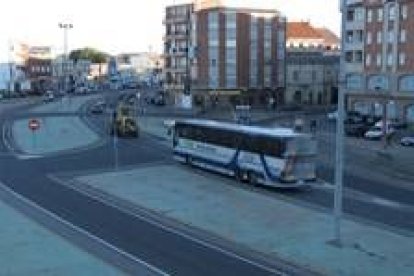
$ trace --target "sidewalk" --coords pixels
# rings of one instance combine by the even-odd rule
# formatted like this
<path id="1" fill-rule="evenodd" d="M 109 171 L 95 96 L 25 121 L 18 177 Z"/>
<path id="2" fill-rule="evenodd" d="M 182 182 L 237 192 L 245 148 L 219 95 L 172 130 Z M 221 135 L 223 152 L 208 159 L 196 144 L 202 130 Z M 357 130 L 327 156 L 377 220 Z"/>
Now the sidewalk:
<path id="1" fill-rule="evenodd" d="M 7 205 L 0 201 L 0 219 L 1 223 L 0 232 L 0 274 L 13 276 L 26 275 L 66 275 L 70 276 L 75 275 L 120 275 L 124 274 L 120 271 L 76 247 L 55 234 L 46 229 L 27 218 Z"/>
<path id="2" fill-rule="evenodd" d="M 368 225 L 345 219 L 343 221 L 343 234 L 345 242 L 343 247 L 332 246 L 329 242 L 333 234 L 333 215 L 303 207 L 272 197 L 223 183 L 218 177 L 196 174 L 192 170 L 176 165 L 144 167 L 130 170 L 78 177 L 77 181 L 133 203 L 160 213 L 179 222 L 198 228 L 268 255 L 285 259 L 327 275 L 342 275 L 387 276 L 391 275 L 410 276 L 414 274 L 414 245 L 412 237 L 407 237 Z"/>

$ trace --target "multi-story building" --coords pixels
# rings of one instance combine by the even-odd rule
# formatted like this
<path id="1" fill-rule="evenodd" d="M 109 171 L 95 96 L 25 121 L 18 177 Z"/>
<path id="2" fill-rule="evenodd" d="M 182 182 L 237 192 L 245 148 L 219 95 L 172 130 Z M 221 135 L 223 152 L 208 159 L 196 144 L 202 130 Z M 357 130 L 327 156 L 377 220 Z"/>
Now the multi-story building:
<path id="1" fill-rule="evenodd" d="M 31 88 L 33 92 L 41 94 L 45 92 L 46 90 L 51 88 L 53 80 L 52 77 L 52 59 L 47 59 L 35 58 L 29 57 L 26 64 L 26 72 L 27 76 L 31 83 Z"/>
<path id="2" fill-rule="evenodd" d="M 166 30 L 164 40 L 164 55 L 165 61 L 164 65 L 165 73 L 165 82 L 164 86 L 169 95 L 173 98 L 176 104 L 180 105 L 186 95 L 189 95 L 190 67 L 190 48 L 194 50 L 195 42 L 195 28 L 194 24 L 195 19 L 194 10 L 194 4 L 186 4 L 182 5 L 177 5 L 166 7 L 166 13 L 164 22 Z"/>
<path id="3" fill-rule="evenodd" d="M 36 93 L 44 93 L 46 90 L 51 88 L 53 83 L 52 74 L 52 67 L 51 48 L 47 46 L 34 46 L 29 48 L 29 52 L 28 57 L 26 61 L 25 67 L 27 76 L 31 83 L 31 90 Z"/>
<path id="4" fill-rule="evenodd" d="M 325 28 L 315 28 L 308 22 L 289 22 L 287 28 L 287 37 L 286 78 L 287 82 L 286 84 L 285 103 L 297 105 L 328 105 L 337 103 L 340 56 L 339 48 L 340 40 L 334 33 Z"/>
<path id="5" fill-rule="evenodd" d="M 340 54 L 308 49 L 304 50 L 288 51 L 286 61 L 287 65 L 285 102 L 288 105 L 335 105 L 337 101 L 339 83 L 338 82 L 339 72 Z"/>
<path id="6" fill-rule="evenodd" d="M 167 7 L 165 53 L 166 89 L 175 88 L 177 99 L 180 95 L 192 95 L 196 103 L 204 105 L 221 98 L 234 102 L 241 102 L 252 104 L 265 104 L 271 97 L 277 102 L 283 102 L 285 83 L 285 43 L 286 19 L 276 10 L 233 8 L 218 6 L 209 7 L 195 10 L 192 4 Z"/>
<path id="7" fill-rule="evenodd" d="M 372 112 L 379 115 L 384 113 L 388 117 L 393 117 L 414 122 L 414 59 L 411 54 L 414 50 L 414 37 L 410 29 L 414 22 L 414 0 L 344 0 L 341 7 L 344 14 L 343 30 L 344 56 L 344 74 L 348 108 L 355 109 L 367 113 Z"/>

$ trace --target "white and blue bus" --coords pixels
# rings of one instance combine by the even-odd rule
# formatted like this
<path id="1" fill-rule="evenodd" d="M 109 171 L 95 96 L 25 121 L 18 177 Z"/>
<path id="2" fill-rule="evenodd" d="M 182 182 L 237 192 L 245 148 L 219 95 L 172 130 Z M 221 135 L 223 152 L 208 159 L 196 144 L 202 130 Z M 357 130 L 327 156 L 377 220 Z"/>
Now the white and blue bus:
<path id="1" fill-rule="evenodd" d="M 295 132 L 286 128 L 266 128 L 249 126 L 205 120 L 184 120 L 175 122 L 174 127 L 173 141 L 174 159 L 184 163 L 236 177 L 237 179 L 255 184 L 259 184 L 276 187 L 296 187 L 303 186 L 307 182 L 316 180 L 316 164 L 317 144 L 315 139 L 309 135 Z"/>

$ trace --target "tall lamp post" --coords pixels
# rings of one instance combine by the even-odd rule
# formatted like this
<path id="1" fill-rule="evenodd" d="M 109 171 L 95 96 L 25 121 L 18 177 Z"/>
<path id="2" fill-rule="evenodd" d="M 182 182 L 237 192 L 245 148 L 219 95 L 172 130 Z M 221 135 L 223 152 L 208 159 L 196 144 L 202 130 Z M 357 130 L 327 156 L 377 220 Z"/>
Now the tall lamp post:
<path id="1" fill-rule="evenodd" d="M 58 25 L 60 29 L 63 29 L 63 33 L 64 35 L 63 39 L 64 51 L 64 55 L 62 61 L 62 80 L 63 78 L 62 87 L 63 89 L 66 93 L 67 72 L 68 56 L 68 31 L 73 28 L 73 24 L 69 23 L 59 23 Z"/>
<path id="2" fill-rule="evenodd" d="M 344 69 L 345 62 L 344 47 L 345 45 L 344 36 L 341 39 L 341 50 L 339 80 L 338 103 L 338 110 L 336 136 L 335 172 L 334 204 L 334 238 L 333 243 L 338 246 L 342 246 L 343 243 L 342 236 L 341 222 L 343 214 L 343 178 L 344 174 L 343 170 L 344 166 L 344 130 L 345 108 L 346 81 L 345 67 Z M 341 26 L 342 35 L 345 34 L 345 25 L 346 1 L 342 0 L 340 3 L 341 15 L 342 15 Z"/>

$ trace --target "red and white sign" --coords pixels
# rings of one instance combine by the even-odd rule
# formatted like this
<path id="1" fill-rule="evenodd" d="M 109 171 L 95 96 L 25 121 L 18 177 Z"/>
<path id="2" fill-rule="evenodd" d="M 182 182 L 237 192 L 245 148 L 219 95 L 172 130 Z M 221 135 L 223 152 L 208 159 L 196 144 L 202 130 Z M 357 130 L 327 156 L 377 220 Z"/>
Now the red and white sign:
<path id="1" fill-rule="evenodd" d="M 40 124 L 39 120 L 35 119 L 30 119 L 28 125 L 28 126 L 30 130 L 35 131 L 39 129 L 40 128 Z"/>

